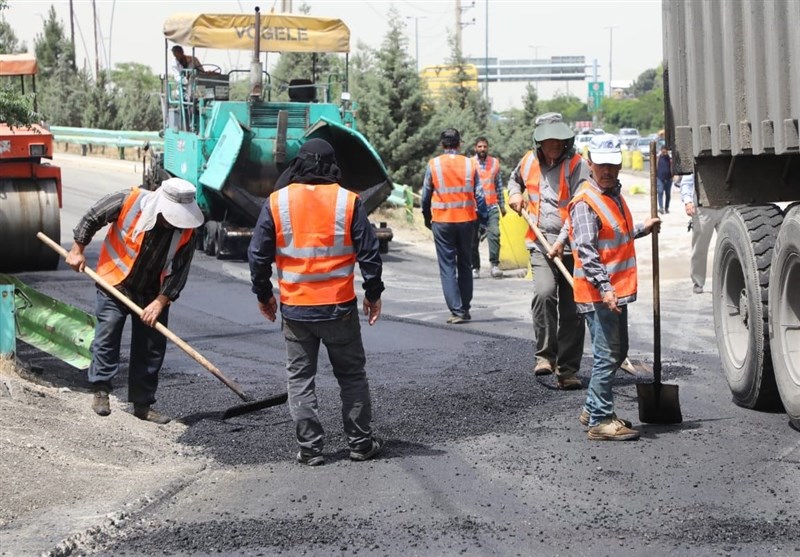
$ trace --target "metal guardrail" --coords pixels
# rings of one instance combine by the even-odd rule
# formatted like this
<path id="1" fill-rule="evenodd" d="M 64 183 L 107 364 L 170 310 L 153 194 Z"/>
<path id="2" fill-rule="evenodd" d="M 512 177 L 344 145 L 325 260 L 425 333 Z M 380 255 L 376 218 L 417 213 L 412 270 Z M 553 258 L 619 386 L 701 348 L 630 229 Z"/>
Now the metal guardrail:
<path id="1" fill-rule="evenodd" d="M 51 126 L 50 130 L 53 135 L 54 141 L 58 143 L 68 143 L 81 145 L 82 149 L 81 155 L 85 156 L 92 146 L 112 146 L 118 149 L 120 159 L 124 159 L 124 148 L 136 148 L 141 149 L 148 141 L 152 147 L 163 147 L 163 141 L 158 132 L 142 131 L 110 130 L 72 127 L 56 126 Z"/>

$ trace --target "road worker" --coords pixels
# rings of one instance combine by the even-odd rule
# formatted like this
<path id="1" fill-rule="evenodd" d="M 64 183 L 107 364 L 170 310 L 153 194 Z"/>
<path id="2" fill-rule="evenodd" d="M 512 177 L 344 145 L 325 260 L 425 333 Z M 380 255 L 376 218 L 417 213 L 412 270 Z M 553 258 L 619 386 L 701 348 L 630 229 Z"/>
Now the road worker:
<path id="1" fill-rule="evenodd" d="M 660 226 L 660 218 L 647 218 L 643 224 L 634 225 L 630 211 L 621 194 L 621 187 L 618 178 L 622 163 L 621 141 L 615 136 L 606 134 L 593 138 L 589 144 L 590 178 L 582 183 L 578 192 L 569 204 L 570 227 L 569 235 L 575 255 L 574 294 L 578 312 L 585 316 L 592 340 L 593 363 L 586 401 L 579 419 L 582 424 L 589 426 L 588 438 L 592 440 L 630 440 L 639 438 L 639 432 L 631 427 L 631 422 L 617 418 L 614 410 L 612 384 L 616 370 L 628 355 L 627 306 L 637 299 L 637 272 L 634 239 L 645 236 Z"/>
<path id="2" fill-rule="evenodd" d="M 303 144 L 297 157 L 286 171 L 286 186 L 272 193 L 262 209 L 248 250 L 253 292 L 257 295 L 259 311 L 267 320 L 275 322 L 277 303 L 273 293 L 271 265 L 275 263 L 281 302 L 282 327 L 287 349 L 288 400 L 299 446 L 296 461 L 302 465 L 315 466 L 324 464 L 324 431 L 319 419 L 315 383 L 320 342 L 325 345 L 341 393 L 343 422 L 352 461 L 363 461 L 375 457 L 382 449 L 383 441 L 373 435 L 371 398 L 365 368 L 366 359 L 361 334 L 354 280 L 354 266 L 358 262 L 364 282 L 363 312 L 373 326 L 381 314 L 382 266 L 378 242 L 359 197 L 339 185 L 341 177 L 333 148 L 323 139 L 311 139 Z"/>
<path id="3" fill-rule="evenodd" d="M 477 221 L 485 223 L 487 218 L 486 209 L 481 188 L 478 164 L 475 160 L 459 154 L 462 138 L 456 128 L 448 128 L 441 133 L 440 142 L 444 153 L 429 161 L 424 178 L 421 196 L 421 207 L 426 225 L 433 233 L 439 267 L 440 278 L 446 303 L 451 314 L 447 320 L 449 324 L 465 323 L 471 320 L 470 308 L 473 295 L 472 254 L 473 237 Z"/>
<path id="4" fill-rule="evenodd" d="M 86 266 L 85 248 L 104 225 L 111 224 L 101 249 L 96 273 L 116 288 L 144 310 L 141 317 L 133 317 L 128 380 L 128 399 L 133 405 L 133 414 L 140 419 L 160 424 L 168 423 L 171 419 L 152 408 L 158 384 L 158 376 L 166 350 L 166 337 L 154 328 L 157 321 L 167 327 L 169 307 L 179 296 L 185 285 L 194 251 L 195 237 L 194 229 L 203 224 L 204 219 L 195 199 L 196 187 L 181 178 L 171 178 L 164 181 L 158 189 L 152 192 L 137 187 L 105 196 L 92 206 L 74 229 L 74 242 L 65 262 L 76 271 L 82 271 Z M 118 372 L 121 337 L 129 308 L 98 286 L 96 308 L 97 323 L 88 378 L 93 394 L 92 408 L 97 415 L 106 416 L 110 414 L 109 394 L 112 390 L 112 380 Z"/>
<path id="5" fill-rule="evenodd" d="M 476 141 L 474 146 L 475 152 L 474 159 L 478 164 L 481 188 L 483 192 L 488 214 L 488 219 L 485 231 L 489 249 L 490 275 L 494 278 L 500 278 L 504 275 L 499 268 L 500 234 L 499 222 L 501 215 L 505 216 L 506 212 L 504 194 L 504 184 L 499 159 L 493 157 L 488 154 L 489 145 L 487 137 L 480 136 Z M 481 226 L 477 226 L 473 240 L 472 262 L 473 278 L 479 278 L 481 266 L 479 248 L 483 235 Z"/>
<path id="6" fill-rule="evenodd" d="M 512 173 L 508 182 L 509 206 L 519 214 L 525 208 L 550 245 L 549 250 L 538 241 L 532 229 L 527 232 L 525 242 L 529 251 L 534 290 L 531 306 L 536 349 L 534 372 L 537 376 L 555 373 L 557 387 L 567 390 L 580 389 L 583 385 L 577 376 L 582 358 L 585 331 L 583 320 L 576 310 L 571 286 L 555 265 L 553 258 L 559 256 L 568 270 L 572 272 L 574 263 L 568 240 L 567 205 L 579 186 L 589 175 L 588 164 L 574 149 L 574 134 L 559 113 L 546 113 L 536 118 L 533 137 L 534 149 L 527 152 Z"/>

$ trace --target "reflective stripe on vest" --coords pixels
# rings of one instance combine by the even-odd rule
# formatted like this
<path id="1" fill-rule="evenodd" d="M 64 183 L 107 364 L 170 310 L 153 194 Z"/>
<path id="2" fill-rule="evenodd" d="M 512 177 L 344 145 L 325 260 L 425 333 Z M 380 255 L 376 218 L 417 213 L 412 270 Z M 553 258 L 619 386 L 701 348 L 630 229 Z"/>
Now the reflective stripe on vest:
<path id="1" fill-rule="evenodd" d="M 141 203 L 151 192 L 135 187 L 125 199 L 116 222 L 112 223 L 101 248 L 97 269 L 97 273 L 108 282 L 115 286 L 123 282 L 130 272 L 140 251 L 145 232 L 139 233 L 137 237 L 133 238 L 133 231 L 141 215 Z M 172 262 L 177 251 L 191 239 L 194 229 L 174 229 L 166 259 L 162 269 L 161 280 L 172 272 Z"/>
<path id="2" fill-rule="evenodd" d="M 498 193 L 496 190 L 496 177 L 500 168 L 498 159 L 490 156 L 486 157 L 485 165 L 482 169 L 477 154 L 473 157 L 477 164 L 481 184 L 487 206 L 498 205 Z"/>
<path id="3" fill-rule="evenodd" d="M 433 190 L 431 206 L 432 212 L 432 221 L 449 223 L 468 222 L 476 220 L 477 216 L 474 192 L 474 179 L 476 164 L 472 159 L 459 155 L 445 154 L 432 159 L 429 163 L 433 184 Z"/>
<path id="4" fill-rule="evenodd" d="M 541 168 L 537 157 L 534 151 L 529 151 L 521 163 L 522 171 L 521 176 L 524 180 L 528 197 L 528 211 L 538 226 L 541 203 Z M 569 213 L 567 208 L 570 200 L 569 178 L 581 160 L 580 155 L 575 154 L 570 159 L 562 161 L 558 195 L 558 210 L 562 223 L 568 220 Z M 535 234 L 529 229 L 526 234 L 526 239 L 530 242 L 536 242 Z"/>
<path id="5" fill-rule="evenodd" d="M 325 305 L 349 302 L 355 298 L 354 277 L 356 254 L 352 242 L 351 229 L 357 195 L 335 184 L 313 185 L 291 184 L 271 194 L 269 199 L 276 230 L 276 267 L 282 303 L 299 306 Z"/>
<path id="6" fill-rule="evenodd" d="M 580 201 L 587 202 L 602 222 L 598 234 L 598 243 L 597 247 L 601 262 L 604 266 L 618 298 L 630 296 L 637 292 L 637 270 L 634 243 L 632 217 L 624 198 L 619 198 L 622 210 L 613 197 L 600 193 L 588 182 L 584 182 L 569 205 L 569 210 Z M 602 295 L 586 277 L 580 257 L 575 256 L 574 281 L 574 298 L 576 303 L 602 302 Z M 577 253 L 574 244 L 574 231 L 571 223 L 569 232 L 573 253 Z"/>

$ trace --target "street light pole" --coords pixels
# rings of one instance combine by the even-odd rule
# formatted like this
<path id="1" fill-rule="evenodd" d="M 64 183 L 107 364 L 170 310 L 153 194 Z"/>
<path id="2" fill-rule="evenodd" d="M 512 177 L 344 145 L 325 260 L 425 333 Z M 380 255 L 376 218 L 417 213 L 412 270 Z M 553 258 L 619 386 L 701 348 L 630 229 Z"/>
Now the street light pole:
<path id="1" fill-rule="evenodd" d="M 620 27 L 618 26 L 608 26 L 605 28 L 609 30 L 609 74 L 608 93 L 610 98 L 612 95 L 612 66 L 613 44 L 613 29 Z"/>
<path id="2" fill-rule="evenodd" d="M 414 19 L 415 37 L 415 55 L 416 67 L 418 73 L 419 71 L 419 46 L 418 23 L 419 18 L 424 20 L 425 16 L 406 16 L 406 19 Z"/>

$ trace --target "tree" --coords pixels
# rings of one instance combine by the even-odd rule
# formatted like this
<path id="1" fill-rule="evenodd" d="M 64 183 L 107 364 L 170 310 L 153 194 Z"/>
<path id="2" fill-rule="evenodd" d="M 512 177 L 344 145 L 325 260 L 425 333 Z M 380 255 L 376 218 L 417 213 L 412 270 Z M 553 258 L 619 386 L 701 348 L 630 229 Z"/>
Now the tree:
<path id="1" fill-rule="evenodd" d="M 648 69 L 641 73 L 631 87 L 630 91 L 632 96 L 637 98 L 657 88 L 662 88 L 661 84 L 663 72 L 663 67 Z"/>
<path id="2" fill-rule="evenodd" d="M 38 107 L 44 118 L 51 125 L 78 127 L 82 126 L 82 116 L 88 108 L 89 96 L 89 91 L 92 85 L 91 75 L 85 70 L 76 73 L 68 57 L 62 56 L 49 77 L 38 81 Z"/>
<path id="3" fill-rule="evenodd" d="M 550 100 L 539 102 L 539 108 L 541 113 L 552 112 L 556 112 L 560 113 L 566 122 L 573 122 L 585 120 L 591 120 L 591 116 L 588 110 L 586 103 L 583 103 L 577 96 L 566 94 L 560 94 Z"/>
<path id="4" fill-rule="evenodd" d="M 34 41 L 36 56 L 39 68 L 39 72 L 43 79 L 47 79 L 55 70 L 61 57 L 67 57 L 71 66 L 74 67 L 74 49 L 72 43 L 65 38 L 64 29 L 61 21 L 57 19 L 55 8 L 51 5 L 42 33 L 37 35 Z"/>
<path id="5" fill-rule="evenodd" d="M 22 127 L 29 126 L 39 119 L 39 115 L 32 110 L 33 104 L 30 96 L 24 96 L 10 84 L 2 83 L 0 87 L 0 122 L 6 123 L 12 127 Z M 0 15 L 0 52 L 7 53 L 13 53 L 25 48 L 24 44 L 20 47 L 14 31 L 6 21 L 4 17 Z M 0 14 L 6 8 L 6 0 L 0 0 Z"/>
<path id="6" fill-rule="evenodd" d="M 17 53 L 26 52 L 27 49 L 25 43 L 20 43 L 12 27 L 1 14 L 0 16 L 0 53 L 8 53 L 12 54 Z"/>
<path id="7" fill-rule="evenodd" d="M 117 64 L 111 75 L 115 92 L 117 112 L 115 123 L 115 129 L 134 130 L 159 130 L 162 126 L 162 114 L 159 100 L 160 80 L 152 71 L 149 66 L 137 63 L 122 63 Z"/>
<path id="8" fill-rule="evenodd" d="M 93 87 L 89 87 L 86 109 L 82 115 L 82 127 L 105 129 L 114 129 L 116 121 L 116 102 L 117 98 L 116 93 L 112 88 L 108 86 L 108 79 L 106 73 L 102 72 Z"/>
<path id="9" fill-rule="evenodd" d="M 426 158 L 435 149 L 438 131 L 434 138 L 426 128 L 431 110 L 426 106 L 422 83 L 416 71 L 416 64 L 409 55 L 403 21 L 393 7 L 389 15 L 389 29 L 379 50 L 362 55 L 358 62 L 363 69 L 353 73 L 354 90 L 360 95 L 357 99 L 359 128 L 382 157 L 394 182 L 415 185 L 421 184 Z"/>

